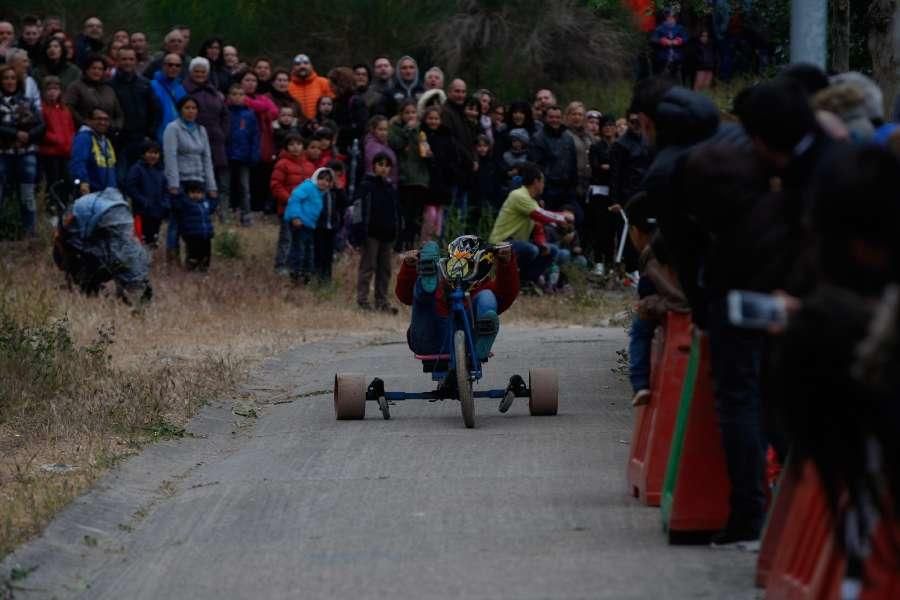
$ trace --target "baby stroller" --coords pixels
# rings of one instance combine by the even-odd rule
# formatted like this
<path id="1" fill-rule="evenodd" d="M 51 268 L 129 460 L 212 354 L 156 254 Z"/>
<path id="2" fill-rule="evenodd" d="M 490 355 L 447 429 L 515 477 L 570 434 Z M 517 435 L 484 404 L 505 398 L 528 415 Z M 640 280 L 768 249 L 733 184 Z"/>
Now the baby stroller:
<path id="1" fill-rule="evenodd" d="M 148 302 L 153 295 L 149 279 L 149 255 L 134 234 L 134 221 L 128 204 L 118 190 L 113 188 L 85 195 L 72 202 L 75 188 L 67 182 L 60 181 L 50 187 L 50 198 L 56 215 L 53 251 L 54 262 L 65 274 L 70 287 L 77 286 L 86 295 L 97 295 L 106 282 L 115 281 L 117 295 L 128 304 Z"/>

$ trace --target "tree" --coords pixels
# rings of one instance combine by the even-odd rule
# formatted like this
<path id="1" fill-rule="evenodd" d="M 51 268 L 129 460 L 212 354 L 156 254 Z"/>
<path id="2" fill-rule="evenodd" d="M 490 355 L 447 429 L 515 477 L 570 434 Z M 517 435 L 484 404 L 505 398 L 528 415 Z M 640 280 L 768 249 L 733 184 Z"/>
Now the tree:
<path id="1" fill-rule="evenodd" d="M 868 35 L 868 46 L 872 61 L 872 67 L 873 77 L 882 89 L 886 106 L 886 114 L 889 114 L 895 97 L 900 87 L 900 2 L 896 0 L 873 0 L 869 6 L 868 15 L 869 28 Z"/>

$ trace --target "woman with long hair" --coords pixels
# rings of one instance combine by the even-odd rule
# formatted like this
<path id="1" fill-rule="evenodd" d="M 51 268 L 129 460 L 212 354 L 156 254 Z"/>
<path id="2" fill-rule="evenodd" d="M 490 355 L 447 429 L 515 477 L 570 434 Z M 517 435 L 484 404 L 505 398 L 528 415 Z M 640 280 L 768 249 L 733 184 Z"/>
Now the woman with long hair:
<path id="1" fill-rule="evenodd" d="M 230 73 L 225 63 L 223 51 L 224 44 L 221 38 L 215 37 L 205 40 L 201 45 L 199 51 L 198 56 L 209 60 L 210 67 L 208 79 L 211 84 L 223 94 L 227 94 L 232 78 Z"/>
<path id="2" fill-rule="evenodd" d="M 59 78 L 63 92 L 73 83 L 81 77 L 81 70 L 67 59 L 65 46 L 62 40 L 54 36 L 46 41 L 41 51 L 38 64 L 34 67 L 33 74 L 39 85 L 43 86 L 43 79 L 51 75 Z"/>

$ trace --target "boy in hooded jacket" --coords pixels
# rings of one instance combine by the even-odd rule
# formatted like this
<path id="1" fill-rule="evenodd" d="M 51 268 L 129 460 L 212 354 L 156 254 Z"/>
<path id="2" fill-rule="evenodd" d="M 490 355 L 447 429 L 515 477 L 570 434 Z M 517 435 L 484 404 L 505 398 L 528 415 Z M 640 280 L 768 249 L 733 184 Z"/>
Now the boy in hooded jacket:
<path id="1" fill-rule="evenodd" d="M 217 199 L 208 196 L 203 182 L 195 181 L 186 181 L 182 182 L 185 193 L 176 197 L 172 210 L 177 223 L 177 231 L 186 244 L 186 255 L 185 266 L 190 270 L 207 271 L 210 265 L 211 249 L 211 241 L 214 235 L 213 217 L 217 206 Z"/>
<path id="2" fill-rule="evenodd" d="M 164 173 L 160 162 L 161 150 L 159 144 L 154 141 L 148 141 L 143 144 L 142 151 L 142 158 L 128 169 L 125 184 L 125 192 L 132 200 L 132 211 L 136 217 L 140 217 L 144 243 L 155 249 L 162 220 L 168 217 L 170 209 Z"/>
<path id="3" fill-rule="evenodd" d="M 291 237 L 290 226 L 283 218 L 288 199 L 295 188 L 312 176 L 317 168 L 308 159 L 304 149 L 304 143 L 299 134 L 289 134 L 285 140 L 285 149 L 281 151 L 270 179 L 270 190 L 276 203 L 276 211 L 281 223 L 278 240 L 276 248 L 275 269 L 279 274 L 288 274 L 287 267 L 291 244 Z"/>
<path id="4" fill-rule="evenodd" d="M 314 233 L 323 205 L 323 194 L 329 191 L 335 180 L 334 172 L 327 168 L 319 168 L 306 180 L 294 189 L 288 200 L 283 219 L 290 226 L 291 242 L 289 258 L 291 277 L 296 281 L 309 282 L 313 269 Z"/>
<path id="5" fill-rule="evenodd" d="M 375 309 L 392 314 L 397 314 L 397 309 L 388 303 L 388 288 L 392 273 L 392 252 L 394 243 L 402 227 L 399 201 L 397 191 L 388 178 L 393 166 L 393 159 L 386 153 L 380 152 L 373 157 L 372 164 L 373 173 L 366 174 L 357 191 L 357 201 L 359 205 L 359 221 L 354 223 L 353 237 L 360 241 L 362 250 L 357 281 L 357 302 L 359 307 L 365 310 L 373 308 L 369 302 L 369 290 L 373 275 L 375 276 Z"/>

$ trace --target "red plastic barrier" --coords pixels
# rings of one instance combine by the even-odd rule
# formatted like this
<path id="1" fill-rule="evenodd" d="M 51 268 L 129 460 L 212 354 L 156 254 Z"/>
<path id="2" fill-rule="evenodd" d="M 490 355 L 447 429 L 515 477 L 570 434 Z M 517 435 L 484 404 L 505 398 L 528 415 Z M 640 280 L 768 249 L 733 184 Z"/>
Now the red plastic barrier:
<path id="1" fill-rule="evenodd" d="M 632 437 L 628 471 L 628 483 L 633 495 L 649 506 L 659 506 L 684 377 L 689 355 L 691 340 L 691 320 L 689 314 L 669 313 L 663 325 L 657 329 L 653 344 L 653 357 L 651 369 L 651 396 L 649 404 L 635 408 L 635 424 Z"/>
<path id="2" fill-rule="evenodd" d="M 663 520 L 671 543 L 705 541 L 714 533 L 724 528 L 728 520 L 730 486 L 717 414 L 715 410 L 708 338 L 704 335 L 701 340 L 699 362 L 693 393 L 685 404 L 684 394 L 679 411 L 687 410 L 687 414 L 678 418 L 686 418 L 685 430 L 680 449 L 676 448 L 674 442 L 669 461 L 677 460 L 677 471 L 671 490 L 664 484 Z"/>
<path id="3" fill-rule="evenodd" d="M 772 568 L 776 552 L 780 545 L 783 532 L 791 516 L 791 512 L 799 478 L 797 473 L 788 464 L 782 472 L 770 506 L 762 536 L 760 550 L 757 563 L 756 586 L 765 588 L 768 576 Z"/>
<path id="4" fill-rule="evenodd" d="M 761 552 L 759 561 L 771 561 L 765 578 L 766 594 L 767 599 L 797 600 L 835 598 L 840 585 L 843 571 L 842 560 L 835 545 L 834 526 L 822 489 L 818 474 L 813 464 L 807 461 L 797 472 L 786 476 L 793 479 L 793 489 L 787 502 L 789 506 L 783 522 L 778 526 L 770 520 L 765 532 L 762 546 L 774 550 L 774 554 Z M 776 505 L 782 503 L 780 491 Z"/>

